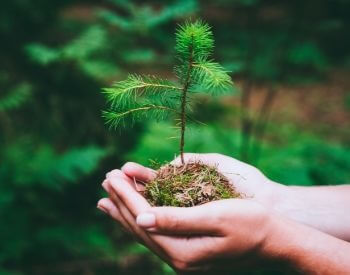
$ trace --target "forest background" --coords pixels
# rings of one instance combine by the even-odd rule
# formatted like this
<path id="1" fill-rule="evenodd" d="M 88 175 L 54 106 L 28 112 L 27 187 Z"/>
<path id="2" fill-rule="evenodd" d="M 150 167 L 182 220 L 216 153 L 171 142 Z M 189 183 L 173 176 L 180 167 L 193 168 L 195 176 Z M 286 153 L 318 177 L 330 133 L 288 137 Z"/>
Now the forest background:
<path id="1" fill-rule="evenodd" d="M 174 48 L 174 31 L 177 25 L 187 19 L 202 18 L 212 26 L 216 42 L 215 57 L 230 73 L 236 87 L 228 97 L 213 99 L 200 95 L 198 105 L 192 106 L 194 120 L 202 122 L 190 124 L 185 149 L 189 152 L 217 152 L 232 156 L 255 165 L 273 180 L 289 185 L 321 185 L 350 183 L 350 1 L 344 0 L 230 0 L 203 1 L 195 0 L 152 1 L 102 0 L 97 1 L 59 0 L 13 0 L 2 3 L 0 13 L 0 274 L 174 274 L 169 268 L 125 233 L 111 220 L 96 210 L 96 202 L 104 194 L 100 185 L 106 172 L 132 160 L 147 165 L 150 159 L 160 161 L 171 160 L 177 151 L 177 140 L 170 139 L 175 131 L 171 122 L 142 121 L 131 128 L 109 131 L 101 117 L 101 111 L 106 107 L 101 88 L 124 78 L 130 72 L 171 76 Z M 246 274 L 273 274 L 258 270 L 250 270 Z"/>

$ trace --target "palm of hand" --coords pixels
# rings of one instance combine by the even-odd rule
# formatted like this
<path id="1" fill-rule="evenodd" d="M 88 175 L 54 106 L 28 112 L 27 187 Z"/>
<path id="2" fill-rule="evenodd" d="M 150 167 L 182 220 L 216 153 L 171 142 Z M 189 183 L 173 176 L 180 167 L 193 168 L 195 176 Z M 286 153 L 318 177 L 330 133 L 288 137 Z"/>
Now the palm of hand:
<path id="1" fill-rule="evenodd" d="M 236 269 L 245 262 L 240 258 L 262 244 L 268 228 L 268 213 L 262 205 L 268 202 L 268 195 L 274 187 L 274 183 L 270 182 L 263 174 L 253 167 L 231 158 L 217 154 L 185 154 L 186 161 L 200 161 L 205 164 L 214 166 L 234 184 L 236 190 L 244 194 L 250 200 L 234 199 L 217 201 L 189 209 L 172 207 L 161 207 L 151 208 L 145 199 L 134 190 L 134 182 L 132 178 L 146 182 L 154 176 L 154 171 L 141 166 L 127 165 L 121 171 L 117 170 L 109 175 L 110 183 L 104 183 L 105 189 L 109 192 L 111 200 L 115 203 L 114 215 L 109 214 L 114 218 L 142 241 L 147 246 L 176 269 L 184 271 L 197 270 L 210 270 L 215 267 L 218 255 L 224 260 L 221 266 L 223 268 L 234 265 Z M 140 213 L 155 211 L 157 218 L 157 226 L 151 231 L 140 228 L 135 219 Z M 255 228 L 260 228 L 256 231 L 251 231 Z M 235 257 L 239 261 L 232 261 Z M 224 259 L 230 259 L 227 263 Z M 174 163 L 179 162 L 178 158 Z M 247 231 L 252 233 L 247 235 Z"/>
<path id="2" fill-rule="evenodd" d="M 275 192 L 281 192 L 284 187 L 271 181 L 256 168 L 243 162 L 227 156 L 215 153 L 203 154 L 191 154 L 189 153 L 184 156 L 186 162 L 199 161 L 205 164 L 217 167 L 218 171 L 227 177 L 234 186 L 237 191 L 242 194 L 245 199 L 249 199 L 258 202 L 267 207 L 270 208 L 273 200 L 278 197 Z M 176 158 L 172 163 L 180 163 L 180 159 Z"/>

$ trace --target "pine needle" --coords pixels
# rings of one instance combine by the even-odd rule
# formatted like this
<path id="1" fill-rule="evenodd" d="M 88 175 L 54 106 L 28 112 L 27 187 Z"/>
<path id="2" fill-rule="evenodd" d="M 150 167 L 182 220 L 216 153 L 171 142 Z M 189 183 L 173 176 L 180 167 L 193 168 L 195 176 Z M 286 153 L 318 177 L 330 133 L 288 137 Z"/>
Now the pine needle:
<path id="1" fill-rule="evenodd" d="M 120 125 L 125 125 L 126 119 L 130 119 L 131 123 L 137 120 L 141 120 L 150 117 L 156 119 L 164 119 L 171 113 L 175 114 L 175 125 L 178 126 L 180 135 L 180 155 L 183 156 L 183 151 L 185 140 L 186 121 L 187 119 L 199 122 L 189 116 L 195 99 L 192 95 L 196 93 L 196 87 L 200 87 L 202 91 L 213 95 L 226 93 L 232 90 L 232 81 L 226 70 L 219 64 L 210 59 L 214 48 L 214 41 L 213 34 L 209 25 L 200 20 L 193 22 L 188 21 L 178 27 L 175 34 L 176 44 L 175 49 L 178 62 L 174 67 L 174 71 L 179 80 L 179 83 L 174 83 L 168 80 L 153 76 L 147 75 L 129 74 L 126 79 L 115 83 L 111 87 L 103 89 L 105 95 L 110 106 L 109 110 L 102 112 L 106 122 L 112 128 L 116 128 Z"/>

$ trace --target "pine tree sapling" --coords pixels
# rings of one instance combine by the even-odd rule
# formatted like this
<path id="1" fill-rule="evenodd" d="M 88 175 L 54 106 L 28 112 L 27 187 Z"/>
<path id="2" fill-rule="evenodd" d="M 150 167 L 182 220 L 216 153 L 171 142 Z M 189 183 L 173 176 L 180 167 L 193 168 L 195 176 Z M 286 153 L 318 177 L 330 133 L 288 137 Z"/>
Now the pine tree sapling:
<path id="1" fill-rule="evenodd" d="M 178 62 L 174 69 L 178 82 L 176 83 L 153 76 L 147 76 L 131 74 L 125 80 L 115 83 L 112 87 L 103 89 L 110 107 L 108 111 L 102 112 L 106 121 L 113 129 L 127 122 L 126 118 L 131 118 L 131 121 L 143 118 L 148 115 L 153 118 L 160 119 L 170 114 L 174 115 L 178 123 L 180 133 L 179 152 L 182 165 L 167 164 L 160 168 L 155 179 L 147 184 L 144 193 L 146 197 L 152 205 L 192 206 L 215 200 L 240 196 L 226 178 L 214 167 L 210 167 L 199 162 L 185 163 L 184 156 L 185 134 L 190 102 L 195 99 L 190 94 L 200 91 L 214 95 L 230 92 L 233 84 L 230 77 L 220 64 L 214 62 L 211 58 L 214 46 L 213 35 L 209 26 L 205 23 L 199 20 L 192 23 L 188 22 L 179 26 L 176 32 L 176 58 Z"/>

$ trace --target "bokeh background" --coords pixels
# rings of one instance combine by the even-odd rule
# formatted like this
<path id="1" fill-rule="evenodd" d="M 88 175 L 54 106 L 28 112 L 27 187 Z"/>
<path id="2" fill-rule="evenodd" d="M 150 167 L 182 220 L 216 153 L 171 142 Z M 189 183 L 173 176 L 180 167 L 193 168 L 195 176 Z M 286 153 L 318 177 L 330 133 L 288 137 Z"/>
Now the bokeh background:
<path id="1" fill-rule="evenodd" d="M 111 132 L 104 124 L 100 111 L 106 107 L 101 88 L 125 77 L 128 72 L 154 74 L 172 78 L 175 26 L 187 19 L 200 17 L 212 25 L 216 41 L 215 57 L 230 71 L 235 84 L 232 95 L 221 98 L 198 97 L 198 104 L 193 107 L 193 116 L 205 124 L 191 124 L 187 134 L 186 152 L 218 152 L 238 158 L 256 166 L 274 180 L 289 185 L 326 185 L 350 182 L 350 1 L 344 0 L 217 0 L 213 1 L 183 0 L 164 1 L 90 0 L 12 0 L 2 2 L 0 10 L 0 255 L 0 274 L 173 274 L 172 270 L 126 234 L 111 220 L 96 210 L 96 202 L 104 194 L 100 185 L 106 172 L 130 160 L 148 164 L 150 159 L 160 161 L 171 160 L 177 152 L 178 140 L 168 138 L 175 135 L 172 121 L 143 121 L 129 128 Z M 263 274 L 262 270 L 249 270 L 248 274 Z"/>

